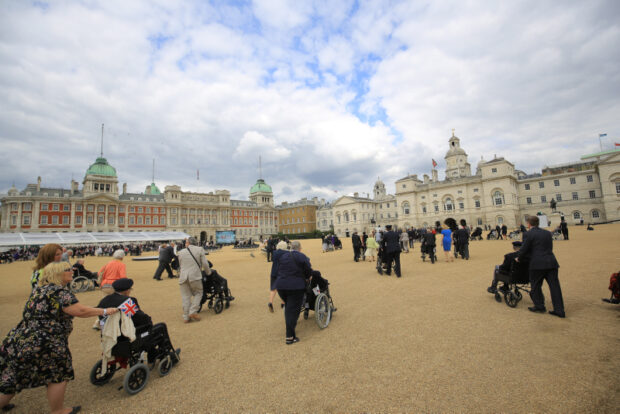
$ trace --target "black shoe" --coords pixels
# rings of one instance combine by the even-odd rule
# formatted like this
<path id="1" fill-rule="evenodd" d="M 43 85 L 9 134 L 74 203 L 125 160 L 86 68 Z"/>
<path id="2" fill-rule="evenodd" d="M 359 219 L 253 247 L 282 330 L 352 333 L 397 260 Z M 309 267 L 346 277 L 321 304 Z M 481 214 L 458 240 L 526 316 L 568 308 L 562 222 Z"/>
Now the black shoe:
<path id="1" fill-rule="evenodd" d="M 528 307 L 528 310 L 535 313 L 544 313 L 546 312 L 546 308 L 545 307 L 539 308 L 534 306 L 532 307 Z"/>
<path id="2" fill-rule="evenodd" d="M 565 313 L 563 312 L 556 312 L 555 310 L 547 312 L 550 314 L 561 318 L 565 318 Z"/>
<path id="3" fill-rule="evenodd" d="M 14 404 L 11 403 L 4 406 L 1 411 L 3 412 L 7 412 L 15 408 L 15 404 Z"/>
<path id="4" fill-rule="evenodd" d="M 274 311 L 273 305 L 272 303 L 268 303 L 268 307 L 270 312 L 273 313 Z"/>
<path id="5" fill-rule="evenodd" d="M 498 290 L 494 287 L 491 286 L 487 288 L 487 292 L 493 294 L 495 294 L 497 291 Z"/>
<path id="6" fill-rule="evenodd" d="M 293 344 L 300 341 L 301 340 L 297 337 L 293 337 L 292 339 L 286 338 L 286 344 L 288 345 Z"/>

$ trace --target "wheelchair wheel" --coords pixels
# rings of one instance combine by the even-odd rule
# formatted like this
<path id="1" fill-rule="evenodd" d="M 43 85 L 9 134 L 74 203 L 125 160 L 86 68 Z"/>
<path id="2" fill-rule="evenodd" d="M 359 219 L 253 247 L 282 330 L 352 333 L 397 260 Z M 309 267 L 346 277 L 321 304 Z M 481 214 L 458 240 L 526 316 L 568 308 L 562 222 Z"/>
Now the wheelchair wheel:
<path id="1" fill-rule="evenodd" d="M 160 361 L 158 365 L 158 371 L 160 376 L 165 376 L 169 374 L 173 365 L 171 356 L 167 355 L 166 357 L 161 360 Z"/>
<path id="2" fill-rule="evenodd" d="M 87 278 L 83 276 L 78 276 L 71 281 L 70 286 L 70 290 L 75 293 L 83 292 L 89 290 L 90 284 L 90 280 Z"/>
<path id="3" fill-rule="evenodd" d="M 329 324 L 331 319 L 331 314 L 332 310 L 327 296 L 323 293 L 321 293 L 316 297 L 315 308 L 315 316 L 318 326 L 322 329 L 326 328 Z"/>
<path id="4" fill-rule="evenodd" d="M 517 299 L 517 303 L 519 301 L 521 301 L 522 297 L 522 296 L 521 292 L 517 289 L 515 287 L 514 295 L 515 295 Z"/>
<path id="5" fill-rule="evenodd" d="M 124 380 L 123 386 L 126 392 L 131 395 L 134 395 L 141 391 L 146 385 L 148 381 L 150 372 L 147 366 L 143 363 L 138 363 L 130 368 L 126 374 Z"/>
<path id="6" fill-rule="evenodd" d="M 92 384 L 97 386 L 101 386 L 109 382 L 116 370 L 116 364 L 109 366 L 105 374 L 101 375 L 102 367 L 102 360 L 100 360 L 92 367 L 90 374 L 90 380 Z"/>
<path id="7" fill-rule="evenodd" d="M 509 291 L 505 293 L 504 298 L 506 304 L 510 307 L 515 308 L 517 305 L 518 301 L 517 296 L 511 291 Z"/>
<path id="8" fill-rule="evenodd" d="M 218 298 L 215 302 L 213 306 L 214 312 L 217 314 L 221 313 L 224 305 L 222 300 Z"/>
<path id="9" fill-rule="evenodd" d="M 502 298 L 499 292 L 496 292 L 494 296 L 496 301 L 501 304 Z"/>

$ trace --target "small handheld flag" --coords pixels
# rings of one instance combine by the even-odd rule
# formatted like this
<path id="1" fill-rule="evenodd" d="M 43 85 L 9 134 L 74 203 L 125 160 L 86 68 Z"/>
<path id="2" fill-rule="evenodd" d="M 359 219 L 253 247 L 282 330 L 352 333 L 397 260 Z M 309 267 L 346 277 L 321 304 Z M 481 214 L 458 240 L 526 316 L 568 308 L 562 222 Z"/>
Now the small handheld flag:
<path id="1" fill-rule="evenodd" d="M 438 164 L 437 163 L 433 158 L 432 161 L 433 168 L 437 167 Z"/>
<path id="2" fill-rule="evenodd" d="M 127 299 L 127 300 L 117 307 L 124 313 L 124 314 L 130 317 L 134 316 L 139 309 L 136 303 L 130 298 Z"/>

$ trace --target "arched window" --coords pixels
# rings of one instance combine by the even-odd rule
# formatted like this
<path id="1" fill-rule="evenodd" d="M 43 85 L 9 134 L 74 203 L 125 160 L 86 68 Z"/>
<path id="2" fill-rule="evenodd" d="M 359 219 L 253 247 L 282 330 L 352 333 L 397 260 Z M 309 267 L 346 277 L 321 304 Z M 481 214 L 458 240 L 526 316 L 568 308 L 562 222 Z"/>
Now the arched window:
<path id="1" fill-rule="evenodd" d="M 497 218 L 497 223 L 498 225 L 502 225 L 504 222 L 504 221 L 503 217 L 499 216 Z"/>
<path id="2" fill-rule="evenodd" d="M 349 216 L 348 212 L 345 212 L 344 215 L 344 221 L 347 222 L 349 221 Z"/>
<path id="3" fill-rule="evenodd" d="M 591 211 L 591 217 L 594 219 L 600 218 L 600 213 L 597 209 Z"/>
<path id="4" fill-rule="evenodd" d="M 576 220 L 580 220 L 581 218 L 581 213 L 578 211 L 574 211 L 573 214 L 573 218 Z"/>
<path id="5" fill-rule="evenodd" d="M 505 203 L 504 197 L 503 193 L 499 191 L 495 191 L 493 194 L 493 201 L 494 205 L 499 206 L 500 206 Z"/>
<path id="6" fill-rule="evenodd" d="M 453 211 L 454 209 L 453 200 L 449 197 L 444 200 L 444 210 L 447 211 Z"/>

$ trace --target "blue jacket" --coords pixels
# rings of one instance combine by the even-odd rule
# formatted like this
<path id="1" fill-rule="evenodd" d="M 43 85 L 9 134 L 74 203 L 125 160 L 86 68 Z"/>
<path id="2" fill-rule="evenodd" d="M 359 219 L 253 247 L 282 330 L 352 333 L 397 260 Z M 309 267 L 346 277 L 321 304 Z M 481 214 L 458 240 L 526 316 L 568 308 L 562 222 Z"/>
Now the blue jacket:
<path id="1" fill-rule="evenodd" d="M 303 253 L 296 251 L 277 250 L 273 255 L 272 278 L 275 271 L 277 274 L 274 289 L 285 290 L 302 290 L 306 288 L 306 280 L 310 277 L 312 270 L 310 260 Z"/>

